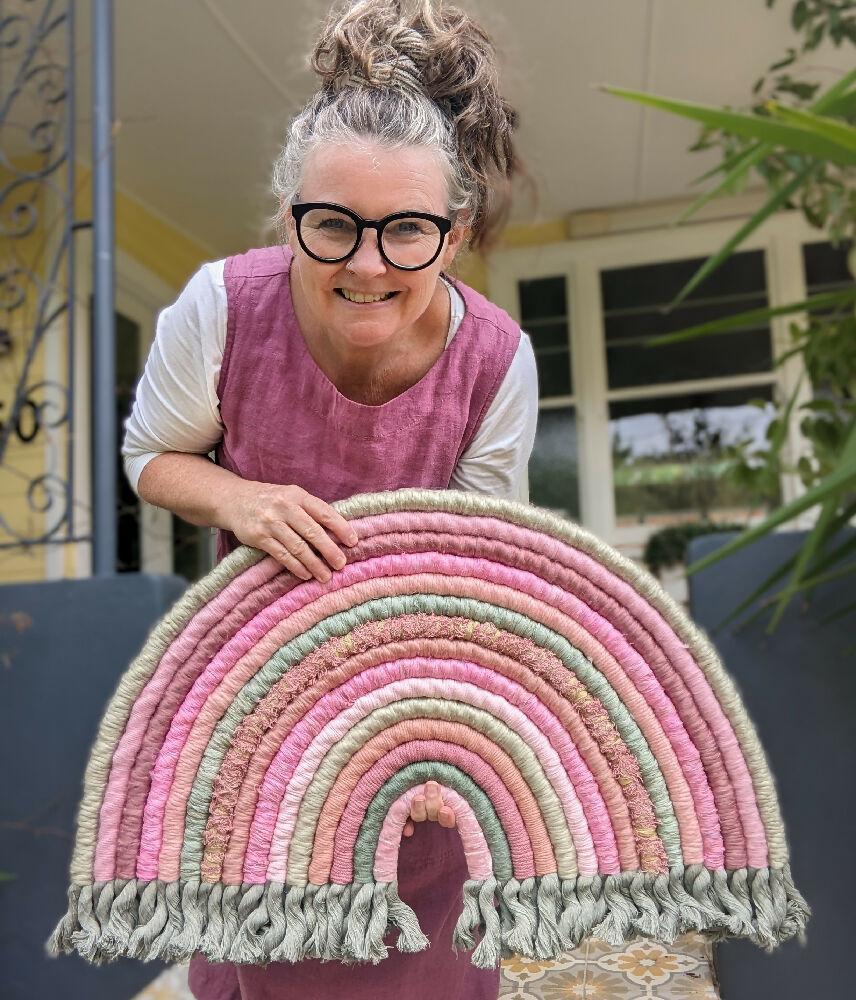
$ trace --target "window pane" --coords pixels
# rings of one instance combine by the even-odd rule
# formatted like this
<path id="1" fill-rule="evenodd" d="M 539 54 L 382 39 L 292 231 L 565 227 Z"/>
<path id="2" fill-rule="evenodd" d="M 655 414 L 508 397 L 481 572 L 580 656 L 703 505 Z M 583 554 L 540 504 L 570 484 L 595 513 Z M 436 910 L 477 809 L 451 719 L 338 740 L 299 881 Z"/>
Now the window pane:
<path id="1" fill-rule="evenodd" d="M 529 464 L 529 489 L 531 502 L 540 506 L 552 509 L 576 520 L 579 516 L 578 460 L 576 418 L 574 408 L 565 408 L 540 410 L 535 443 Z"/>
<path id="2" fill-rule="evenodd" d="M 561 276 L 519 281 L 518 285 L 520 304 L 521 325 L 530 336 L 534 348 L 539 378 L 539 397 L 546 398 L 570 395 L 572 391 L 572 382 L 566 278 Z"/>
<path id="3" fill-rule="evenodd" d="M 819 293 L 824 286 L 843 287 L 853 285 L 853 278 L 847 266 L 847 257 L 852 247 L 852 243 L 844 240 L 837 248 L 828 242 L 805 244 L 803 250 L 806 284 L 810 292 Z"/>
<path id="4" fill-rule="evenodd" d="M 602 272 L 603 309 L 607 311 L 624 308 L 630 305 L 641 307 L 666 307 L 705 262 L 707 257 L 691 258 L 610 270 Z M 701 284 L 691 292 L 687 300 L 712 299 L 744 294 L 755 294 L 766 289 L 763 250 L 736 253 L 729 258 Z"/>
<path id="5" fill-rule="evenodd" d="M 756 330 L 742 331 L 700 338 L 665 347 L 648 347 L 626 342 L 617 347 L 607 343 L 607 359 L 610 387 L 614 389 L 751 373 L 756 374 L 771 371 L 772 363 L 770 332 L 768 326 Z"/>
<path id="6" fill-rule="evenodd" d="M 521 317 L 527 320 L 540 319 L 551 317 L 565 317 L 567 313 L 566 283 L 564 276 L 526 280 L 520 280 L 519 287 Z"/>
<path id="7" fill-rule="evenodd" d="M 770 386 L 650 399 L 617 402 L 610 404 L 610 429 L 617 524 L 626 526 L 635 523 L 673 522 L 675 514 L 705 517 L 716 511 L 725 516 L 743 517 L 754 505 L 748 490 L 733 483 L 727 474 L 734 461 L 727 453 L 728 447 L 750 440 L 754 451 L 766 448 L 766 430 L 775 413 Z M 751 400 L 765 400 L 764 407 L 752 405 Z"/>
<path id="8" fill-rule="evenodd" d="M 767 306 L 763 252 L 754 251 L 735 255 L 696 289 L 680 306 L 668 313 L 663 311 L 705 259 L 677 261 L 604 271 L 601 276 L 609 387 L 614 389 L 740 374 L 768 372 L 773 366 L 769 326 L 758 324 L 728 333 L 663 347 L 648 347 L 642 342 L 647 338 Z"/>

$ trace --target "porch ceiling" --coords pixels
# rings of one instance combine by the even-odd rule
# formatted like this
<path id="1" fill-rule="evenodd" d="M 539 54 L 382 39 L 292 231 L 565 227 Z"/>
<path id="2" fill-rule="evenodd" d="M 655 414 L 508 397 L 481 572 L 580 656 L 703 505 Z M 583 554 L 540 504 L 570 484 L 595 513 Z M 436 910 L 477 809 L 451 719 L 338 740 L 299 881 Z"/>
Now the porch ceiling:
<path id="1" fill-rule="evenodd" d="M 594 90 L 592 84 L 605 82 L 713 104 L 744 105 L 755 78 L 795 40 L 788 23 L 791 0 L 782 0 L 769 12 L 761 0 L 718 0 L 708 3 L 664 0 L 458 0 L 481 15 L 504 51 L 506 88 L 522 114 L 521 149 L 539 184 L 541 219 L 551 219 L 576 211 L 686 196 L 689 182 L 717 158 L 685 152 L 697 133 L 694 124 L 649 111 Z M 264 219 L 273 206 L 267 190 L 269 170 L 286 122 L 311 92 L 313 78 L 305 66 L 305 54 L 327 0 L 148 0 L 116 3 L 117 182 L 122 189 L 220 257 L 264 239 Z M 80 4 L 77 44 L 81 74 L 78 96 L 81 159 L 89 161 L 88 4 Z M 852 50 L 828 47 L 811 55 L 819 80 L 830 81 L 852 64 Z M 530 221 L 522 205 L 516 221 Z"/>

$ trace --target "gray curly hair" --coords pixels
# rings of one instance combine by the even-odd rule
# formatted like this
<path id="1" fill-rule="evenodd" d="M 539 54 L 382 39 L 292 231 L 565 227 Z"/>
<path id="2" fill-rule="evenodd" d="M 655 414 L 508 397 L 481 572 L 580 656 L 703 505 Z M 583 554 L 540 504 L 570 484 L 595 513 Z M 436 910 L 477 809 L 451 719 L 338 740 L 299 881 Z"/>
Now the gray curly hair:
<path id="1" fill-rule="evenodd" d="M 508 216 L 510 181 L 520 167 L 511 138 L 518 117 L 500 94 L 495 50 L 484 30 L 466 13 L 439 0 L 352 0 L 330 13 L 313 52 L 310 64 L 322 80 L 318 91 L 291 122 L 284 145 L 274 167 L 272 187 L 280 205 L 290 205 L 298 194 L 304 169 L 310 155 L 322 145 L 372 140 L 392 148 L 419 146 L 435 151 L 446 177 L 450 212 L 467 211 L 472 229 L 471 243 L 475 249 L 489 244 Z"/>

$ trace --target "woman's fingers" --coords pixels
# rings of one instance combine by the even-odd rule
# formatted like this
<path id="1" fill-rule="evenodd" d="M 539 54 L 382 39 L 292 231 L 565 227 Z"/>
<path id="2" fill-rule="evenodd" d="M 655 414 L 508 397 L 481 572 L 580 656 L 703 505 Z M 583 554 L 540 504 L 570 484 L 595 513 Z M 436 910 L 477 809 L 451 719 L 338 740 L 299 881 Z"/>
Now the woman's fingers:
<path id="1" fill-rule="evenodd" d="M 439 810 L 438 817 L 438 822 L 442 827 L 453 828 L 456 826 L 456 819 L 454 811 L 449 806 L 444 806 Z"/>
<path id="2" fill-rule="evenodd" d="M 347 520 L 331 506 L 318 498 L 307 494 L 303 505 L 307 512 L 320 524 L 329 529 L 344 545 L 351 546 L 356 544 L 358 540 L 357 533 Z"/>
<path id="3" fill-rule="evenodd" d="M 244 481 L 226 509 L 224 521 L 220 526 L 232 530 L 241 542 L 261 548 L 302 579 L 314 577 L 324 584 L 330 580 L 331 570 L 341 570 L 346 564 L 346 558 L 336 539 L 344 546 L 355 545 L 358 539 L 354 528 L 330 505 L 295 485 L 276 485 Z"/>
<path id="4" fill-rule="evenodd" d="M 439 784 L 435 781 L 427 781 L 425 787 L 425 806 L 428 819 L 432 821 L 437 821 L 439 812 L 443 805 Z"/>
<path id="5" fill-rule="evenodd" d="M 310 512 L 302 507 L 294 506 L 289 513 L 288 523 L 290 528 L 309 546 L 334 569 L 341 570 L 346 563 L 346 559 L 341 549 L 318 522 L 313 519 Z"/>
<path id="6" fill-rule="evenodd" d="M 405 837 L 409 837 L 413 835 L 415 831 L 415 827 L 412 820 L 408 819 L 405 823 L 403 830 L 403 834 Z"/>
<path id="7" fill-rule="evenodd" d="M 420 822 L 427 820 L 438 821 L 442 827 L 451 828 L 456 827 L 456 819 L 454 811 L 451 807 L 444 805 L 439 785 L 433 781 L 428 781 L 425 786 L 425 794 L 414 797 L 411 803 L 410 818 L 406 823 L 404 831 L 406 836 L 410 836 L 413 831 L 411 821 Z M 407 832 L 408 826 L 411 826 L 411 833 Z"/>
<path id="8" fill-rule="evenodd" d="M 312 573 L 290 553 L 286 547 L 276 539 L 272 538 L 265 542 L 259 543 L 258 547 L 260 547 L 287 569 L 293 573 L 299 578 L 307 581 L 312 579 Z"/>
<path id="9" fill-rule="evenodd" d="M 303 538 L 288 526 L 284 525 L 273 525 L 270 530 L 274 541 L 278 542 L 288 555 L 309 573 L 309 577 L 302 575 L 303 580 L 313 577 L 323 583 L 329 582 L 331 575 L 330 567 L 314 552 Z"/>

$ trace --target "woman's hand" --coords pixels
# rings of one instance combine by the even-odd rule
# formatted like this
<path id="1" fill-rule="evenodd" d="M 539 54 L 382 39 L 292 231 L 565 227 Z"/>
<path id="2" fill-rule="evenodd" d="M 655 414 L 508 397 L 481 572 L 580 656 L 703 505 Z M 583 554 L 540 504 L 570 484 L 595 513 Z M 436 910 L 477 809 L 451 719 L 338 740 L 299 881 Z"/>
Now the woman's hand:
<path id="1" fill-rule="evenodd" d="M 451 828 L 456 827 L 456 819 L 454 811 L 443 803 L 439 784 L 435 781 L 427 781 L 425 787 L 425 796 L 415 796 L 411 805 L 410 818 L 406 821 L 403 831 L 404 836 L 411 837 L 415 831 L 414 822 L 422 822 L 426 820 L 438 821 L 442 827 Z"/>
<path id="2" fill-rule="evenodd" d="M 330 567 L 339 571 L 347 564 L 344 554 L 327 532 L 331 532 L 345 547 L 355 545 L 358 539 L 353 527 L 330 505 L 295 485 L 277 485 L 240 480 L 225 503 L 223 521 L 241 542 L 264 550 L 301 579 L 308 580 L 314 577 L 322 583 L 328 582 L 331 576 Z"/>

